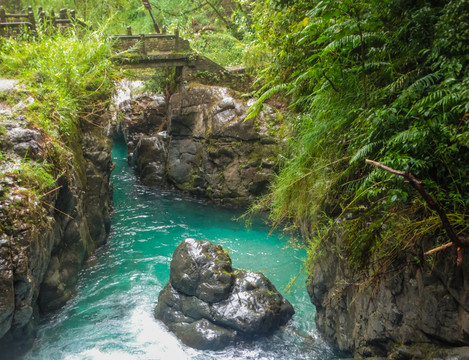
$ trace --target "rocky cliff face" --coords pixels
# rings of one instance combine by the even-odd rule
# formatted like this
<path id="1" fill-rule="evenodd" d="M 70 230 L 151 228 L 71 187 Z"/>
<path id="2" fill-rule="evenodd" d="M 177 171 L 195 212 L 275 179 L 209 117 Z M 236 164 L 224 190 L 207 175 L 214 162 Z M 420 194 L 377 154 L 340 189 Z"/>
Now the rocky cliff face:
<path id="1" fill-rule="evenodd" d="M 110 154 L 112 144 L 102 128 L 89 125 L 80 129 L 71 147 L 68 169 L 63 169 L 63 175 L 57 181 L 58 188 L 51 192 L 35 194 L 26 184 L 19 182 L 17 167 L 26 157 L 33 160 L 30 164 L 33 169 L 47 159 L 45 149 L 54 145 L 41 130 L 31 127 L 26 118 L 12 115 L 10 111 L 3 109 L 0 113 L 0 150 L 4 160 L 0 162 L 0 223 L 2 231 L 0 235 L 0 339 L 0 347 L 3 354 L 15 355 L 15 350 L 24 351 L 31 340 L 40 313 L 54 310 L 60 307 L 73 295 L 78 273 L 87 257 L 96 247 L 104 243 L 110 226 L 111 187 L 109 181 L 112 164 Z"/>
<path id="2" fill-rule="evenodd" d="M 275 160 L 281 148 L 278 138 L 273 135 L 278 129 L 277 115 L 274 109 L 268 107 L 254 119 L 245 120 L 249 105 L 237 98 L 226 88 L 198 85 L 189 85 L 182 88 L 180 92 L 172 95 L 165 123 L 160 117 L 159 121 L 154 120 L 155 125 L 150 125 L 144 135 L 132 129 L 135 117 L 145 118 L 149 111 L 138 111 L 145 102 L 158 109 L 155 113 L 162 112 L 163 101 L 154 99 L 153 103 L 141 97 L 121 106 L 123 131 L 128 134 L 129 151 L 133 153 L 132 160 L 138 171 L 142 182 L 147 185 L 171 184 L 181 190 L 213 199 L 236 204 L 246 204 L 265 191 L 272 175 L 275 171 Z M 137 145 L 132 148 L 136 138 L 140 138 Z"/>
<path id="3" fill-rule="evenodd" d="M 466 260 L 459 268 L 450 252 L 441 252 L 433 264 L 422 263 L 418 264 L 412 259 L 404 257 L 395 261 L 393 265 L 377 279 L 370 281 L 366 277 L 352 278 L 353 272 L 340 256 L 341 248 L 341 236 L 328 238 L 328 244 L 322 248 L 323 254 L 315 264 L 314 269 L 307 282 L 307 286 L 311 299 L 317 310 L 316 319 L 318 329 L 328 341 L 344 351 L 365 357 L 381 356 L 393 359 L 469 359 L 469 268 L 469 264 Z"/>

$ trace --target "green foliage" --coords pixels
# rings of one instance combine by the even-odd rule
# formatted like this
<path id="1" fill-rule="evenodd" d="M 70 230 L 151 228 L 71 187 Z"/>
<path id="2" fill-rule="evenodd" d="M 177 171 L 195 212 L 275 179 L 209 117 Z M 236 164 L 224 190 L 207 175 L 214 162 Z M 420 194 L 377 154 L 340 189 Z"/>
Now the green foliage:
<path id="1" fill-rule="evenodd" d="M 150 1 L 152 8 L 152 14 L 160 30 L 173 34 L 178 27 L 181 36 L 190 40 L 194 49 L 223 66 L 238 65 L 242 63 L 245 44 L 241 40 L 249 41 L 252 34 L 252 20 L 250 16 L 251 3 L 245 1 L 195 0 L 183 0 L 176 2 L 169 0 Z M 108 35 L 125 34 L 127 26 L 131 26 L 133 34 L 150 33 L 155 33 L 152 19 L 140 0 L 123 1 L 125 0 L 109 1 L 87 0 L 79 2 L 75 0 L 22 0 L 23 13 L 30 4 L 34 10 L 41 5 L 48 14 L 52 9 L 57 13 L 60 8 L 75 9 L 78 17 L 90 24 L 95 28 L 107 24 L 101 30 Z"/>
<path id="2" fill-rule="evenodd" d="M 166 92 L 167 86 L 169 86 L 171 81 L 171 73 L 166 69 L 156 69 L 150 77 L 145 81 L 143 90 L 147 92 L 154 93 L 165 94 Z"/>
<path id="3" fill-rule="evenodd" d="M 176 82 L 176 68 L 166 68 L 164 69 L 155 69 L 149 79 L 145 81 L 143 88 L 144 92 L 164 94 L 166 95 L 168 101 L 170 95 L 175 91 L 177 85 Z"/>
<path id="4" fill-rule="evenodd" d="M 110 60 L 111 52 L 111 44 L 98 32 L 92 32 L 77 34 L 72 30 L 64 34 L 56 33 L 52 34 L 40 33 L 33 39 L 26 40 L 4 39 L 0 44 L 0 72 L 6 76 L 20 80 L 22 89 L 34 99 L 23 111 L 31 126 L 37 127 L 45 133 L 43 161 L 34 161 L 25 157 L 20 164 L 13 164 L 8 172 L 9 176 L 15 178 L 19 184 L 38 196 L 48 192 L 55 184 L 55 179 L 68 171 L 73 160 L 72 153 L 78 154 L 81 150 L 79 141 L 82 127 L 99 126 L 100 117 L 106 110 L 114 90 L 114 82 L 118 74 Z M 0 159 L 0 161 L 10 161 L 7 159 Z"/>
<path id="5" fill-rule="evenodd" d="M 469 1 L 430 2 L 337 0 L 333 1 L 301 1 L 295 2 L 271 0 L 256 6 L 256 28 L 259 46 L 270 51 L 270 61 L 260 74 L 260 99 L 253 108 L 253 113 L 273 94 L 286 96 L 299 116 L 291 116 L 288 122 L 292 133 L 287 156 L 280 161 L 281 172 L 275 181 L 269 196 L 260 202 L 272 205 L 273 221 L 291 220 L 299 225 L 306 223 L 328 226 L 327 217 L 356 213 L 356 221 L 345 222 L 353 239 L 344 245 L 350 262 L 366 266 L 375 255 L 379 257 L 424 236 L 427 232 L 420 228 L 417 238 L 409 232 L 415 221 L 422 221 L 434 230 L 425 220 L 434 216 L 426 211 L 410 211 L 415 207 L 414 198 L 422 206 L 421 200 L 402 179 L 383 171 L 366 166 L 364 160 L 370 158 L 399 170 L 407 170 L 424 181 L 426 187 L 455 218 L 465 217 L 469 203 L 469 86 L 469 46 L 466 40 L 469 33 Z M 398 206 L 405 215 L 390 220 L 387 215 Z M 453 222 L 458 231 L 467 231 L 467 222 Z M 394 237 L 384 235 L 383 228 L 387 229 Z"/>
<path id="6" fill-rule="evenodd" d="M 52 36 L 40 35 L 36 41 L 19 41 L 11 39 L 5 39 L 1 45 L 0 60 L 0 69 L 4 74 L 21 79 L 27 91 L 31 93 L 35 100 L 33 104 L 29 106 L 29 117 L 41 127 L 54 137 L 61 135 L 64 139 L 73 135 L 80 121 L 85 120 L 90 113 L 104 110 L 114 90 L 115 71 L 110 60 L 111 50 L 111 44 L 97 32 L 90 32 L 81 37 L 73 33 L 66 35 L 56 34 Z"/>
<path id="7" fill-rule="evenodd" d="M 22 166 L 15 170 L 16 175 L 18 183 L 22 186 L 26 187 L 33 190 L 38 194 L 43 194 L 55 186 L 55 180 L 51 173 L 51 169 L 52 165 L 45 163 L 40 163 L 29 161 L 24 161 Z"/>
<path id="8" fill-rule="evenodd" d="M 243 43 L 232 36 L 228 34 L 220 33 L 205 33 L 201 34 L 192 35 L 191 42 L 191 47 L 195 50 L 211 59 L 213 61 L 222 66 L 229 66 L 240 65 L 243 59 L 243 53 L 245 47 Z"/>
<path id="9" fill-rule="evenodd" d="M 102 1 L 94 0 L 85 0 L 81 1 L 71 0 L 22 0 L 21 2 L 24 13 L 30 4 L 35 12 L 38 7 L 42 7 L 48 15 L 52 9 L 57 15 L 60 8 L 75 9 L 78 18 L 90 24 L 95 28 L 107 23 L 107 27 L 104 29 L 107 34 L 125 34 L 127 25 L 131 25 L 135 33 L 148 33 L 154 31 L 151 19 L 145 11 L 141 0 L 133 0 L 129 1 L 123 0 L 106 0 Z"/>

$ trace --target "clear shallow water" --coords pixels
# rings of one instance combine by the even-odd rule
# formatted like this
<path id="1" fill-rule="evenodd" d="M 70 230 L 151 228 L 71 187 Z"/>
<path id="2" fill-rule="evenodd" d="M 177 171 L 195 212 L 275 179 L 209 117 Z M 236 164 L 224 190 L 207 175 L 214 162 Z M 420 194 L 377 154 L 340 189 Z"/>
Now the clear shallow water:
<path id="1" fill-rule="evenodd" d="M 292 277 L 297 275 L 306 256 L 305 250 L 295 246 L 289 246 L 288 239 L 275 232 L 269 236 L 269 228 L 259 219 L 254 220 L 252 227 L 247 229 L 242 221 L 235 221 L 243 212 L 217 206 L 175 193 L 146 188 L 138 184 L 126 161 L 127 153 L 124 145 L 116 143 L 113 150 L 113 156 L 116 166 L 112 178 L 114 185 L 114 204 L 115 208 L 110 235 L 107 245 L 98 250 L 81 274 L 76 296 L 60 311 L 43 320 L 34 348 L 25 358 L 31 360 L 74 359 L 78 360 L 93 359 L 131 360 L 164 359 L 330 359 L 334 358 L 328 347 L 317 337 L 314 322 L 314 309 L 304 287 L 305 274 L 301 275 L 290 293 L 284 295 L 294 306 L 296 313 L 293 319 L 284 330 L 253 342 L 248 342 L 216 352 L 194 350 L 183 345 L 159 322 L 153 318 L 153 311 L 160 291 L 169 279 L 169 267 L 172 254 L 179 243 L 186 238 L 205 239 L 224 246 L 231 254 L 233 267 L 263 272 L 282 293 Z"/>

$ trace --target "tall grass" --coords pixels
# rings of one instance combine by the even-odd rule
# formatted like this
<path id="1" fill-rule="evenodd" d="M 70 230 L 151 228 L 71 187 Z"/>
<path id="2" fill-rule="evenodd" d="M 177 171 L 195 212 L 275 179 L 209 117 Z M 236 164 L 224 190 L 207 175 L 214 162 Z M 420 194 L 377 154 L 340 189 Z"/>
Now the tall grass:
<path id="1" fill-rule="evenodd" d="M 87 114 L 105 108 L 114 89 L 114 81 L 116 77 L 116 72 L 110 58 L 112 53 L 111 44 L 98 32 L 87 32 L 82 36 L 72 31 L 65 35 L 57 33 L 51 36 L 42 35 L 31 41 L 26 41 L 11 39 L 5 39 L 0 46 L 0 70 L 3 74 L 20 79 L 24 87 L 34 97 L 35 101 L 29 108 L 28 117 L 54 137 L 71 135 L 79 122 L 85 118 Z"/>
<path id="2" fill-rule="evenodd" d="M 51 181 L 70 167 L 69 161 L 73 158 L 71 148 L 76 148 L 79 135 L 84 124 L 98 125 L 99 118 L 107 108 L 114 89 L 114 81 L 119 76 L 111 61 L 112 46 L 100 32 L 77 33 L 72 29 L 65 34 L 55 33 L 51 35 L 44 33 L 28 39 L 3 39 L 0 43 L 0 72 L 3 76 L 20 79 L 21 87 L 35 100 L 22 111 L 31 125 L 43 130 L 46 135 L 46 152 L 42 161 L 32 161 L 26 157 L 15 174 L 18 179 L 31 188 L 43 192 L 54 185 Z"/>

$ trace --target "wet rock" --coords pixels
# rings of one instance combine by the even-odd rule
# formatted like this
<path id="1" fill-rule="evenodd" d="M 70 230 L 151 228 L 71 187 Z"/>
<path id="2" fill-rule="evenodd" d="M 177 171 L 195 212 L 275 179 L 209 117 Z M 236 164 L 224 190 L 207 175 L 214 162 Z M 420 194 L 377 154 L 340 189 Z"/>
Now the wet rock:
<path id="1" fill-rule="evenodd" d="M 215 302 L 227 299 L 232 288 L 234 280 L 234 276 L 230 258 L 221 246 L 212 245 L 209 241 L 197 241 L 193 239 L 187 239 L 178 246 L 173 255 L 170 270 L 170 282 L 175 289 L 184 294 L 194 296 L 205 302 Z"/>
<path id="2" fill-rule="evenodd" d="M 191 347 L 204 350 L 219 350 L 224 348 L 234 341 L 236 336 L 236 333 L 228 329 L 216 325 L 205 319 L 200 319 L 178 329 L 177 333 L 182 342 Z"/>
<path id="3" fill-rule="evenodd" d="M 119 112 L 118 119 L 119 129 L 123 134 L 128 146 L 129 153 L 133 153 L 141 137 L 145 135 L 152 136 L 159 132 L 166 130 L 166 105 L 164 97 L 157 95 L 154 96 L 142 95 L 132 99 L 124 101 L 119 104 Z"/>
<path id="4" fill-rule="evenodd" d="M 239 338 L 250 338 L 271 333 L 289 321 L 294 313 L 293 307 L 275 288 L 273 284 L 262 274 L 242 270 L 232 269 L 230 258 L 223 248 L 206 241 L 198 241 L 186 238 L 176 249 L 171 264 L 170 281 L 160 293 L 155 311 L 155 317 L 163 322 L 187 345 L 195 348 L 217 350 L 231 344 Z"/>
<path id="5" fill-rule="evenodd" d="M 159 100 L 156 112 L 154 103 L 144 97 L 122 104 L 122 128 L 128 140 L 129 156 L 136 167 L 142 182 L 147 185 L 173 186 L 184 191 L 233 204 L 245 205 L 267 191 L 268 186 L 276 170 L 275 165 L 277 156 L 282 146 L 275 133 L 279 122 L 275 110 L 267 106 L 256 118 L 245 120 L 249 104 L 237 98 L 229 89 L 215 86 L 189 85 L 172 95 L 169 101 L 166 116 L 168 136 L 157 145 L 151 143 L 164 126 L 162 122 L 163 102 Z"/>
<path id="6" fill-rule="evenodd" d="M 0 151 L 6 156 L 0 165 L 5 172 L 13 175 L 0 178 L 0 220 L 2 227 L 0 234 L 0 353 L 7 354 L 12 348 L 24 352 L 31 346 L 40 313 L 56 310 L 73 296 L 78 274 L 86 259 L 96 247 L 105 242 L 110 223 L 111 187 L 109 181 L 113 163 L 110 155 L 111 143 L 103 128 L 82 124 L 77 134 L 77 143 L 70 146 L 74 153 L 62 154 L 74 159 L 63 170 L 65 174 L 57 180 L 57 188 L 48 194 L 41 194 L 42 201 L 50 205 L 45 207 L 20 184 L 14 170 L 26 161 L 34 166 L 37 160 L 43 160 L 48 146 L 48 140 L 42 131 L 31 126 L 25 116 L 7 116 L 0 117 Z"/>
<path id="7" fill-rule="evenodd" d="M 269 135 L 259 133 L 259 120 L 275 123 L 277 114 L 273 113 L 269 115 L 263 113 L 256 119 L 246 120 L 248 105 L 232 96 L 227 88 L 192 85 L 173 95 L 170 101 L 169 114 L 171 139 L 169 143 L 168 172 L 168 179 L 178 188 L 235 204 L 244 204 L 250 202 L 257 196 L 265 192 L 275 170 L 271 165 L 275 160 L 280 148 L 279 141 L 270 135 L 273 140 L 264 145 L 261 140 Z M 190 153 L 188 144 L 193 144 L 197 151 Z M 266 176 L 259 176 L 260 172 Z"/>
<path id="8" fill-rule="evenodd" d="M 131 163 L 137 170 L 143 183 L 150 186 L 157 185 L 162 183 L 165 175 L 165 171 L 164 164 L 167 158 L 166 141 L 166 137 L 163 133 L 152 137 L 146 136 L 142 136 L 139 141 L 134 151 Z"/>
<path id="9" fill-rule="evenodd" d="M 459 267 L 449 254 L 438 254 L 431 266 L 424 264 L 417 264 L 405 253 L 395 260 L 372 286 L 361 287 L 356 285 L 367 279 L 358 277 L 340 256 L 344 234 L 338 233 L 328 239 L 328 246 L 322 249 L 323 255 L 317 260 L 313 271 L 308 280 L 307 287 L 311 300 L 316 307 L 316 326 L 327 341 L 343 351 L 366 357 L 377 356 L 388 356 L 398 344 L 417 344 L 414 348 L 403 347 L 395 353 L 399 355 L 396 359 L 425 359 L 430 358 L 453 359 L 446 350 L 441 357 L 432 357 L 439 348 L 449 346 L 469 346 L 469 283 L 467 275 L 469 271 L 469 263 L 465 262 Z M 426 345 L 435 343 L 436 339 L 441 346 L 428 350 Z"/>
<path id="10" fill-rule="evenodd" d="M 9 242 L 6 234 L 1 234 L 0 237 L 2 240 L 0 247 L 0 338 L 10 329 L 13 317 L 15 305 L 13 275 L 11 260 L 9 258 Z"/>

